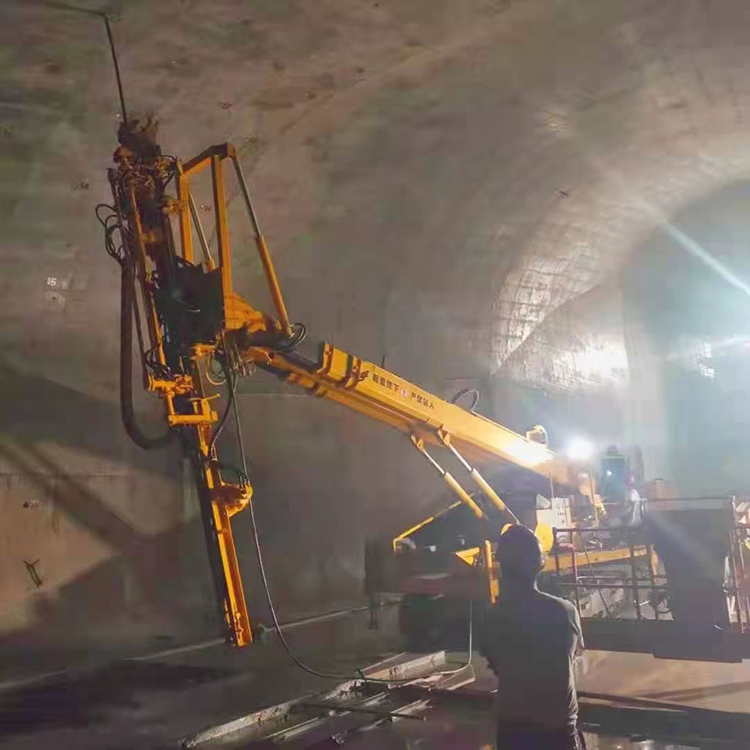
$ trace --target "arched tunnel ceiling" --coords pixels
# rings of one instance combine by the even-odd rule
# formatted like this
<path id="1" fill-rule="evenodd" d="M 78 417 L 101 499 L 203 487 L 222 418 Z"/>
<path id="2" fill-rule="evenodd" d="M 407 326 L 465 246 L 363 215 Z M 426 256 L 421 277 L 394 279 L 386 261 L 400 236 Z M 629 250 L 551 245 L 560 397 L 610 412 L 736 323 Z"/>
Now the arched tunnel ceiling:
<path id="1" fill-rule="evenodd" d="M 185 158 L 213 142 L 232 139 L 240 148 L 295 317 L 369 358 L 387 356 L 390 366 L 429 385 L 460 377 L 482 377 L 498 371 L 550 312 L 608 279 L 647 232 L 688 201 L 748 173 L 750 160 L 745 121 L 748 93 L 746 33 L 750 10 L 745 2 L 689 0 L 626 3 L 476 0 L 459 4 L 434 0 L 363 2 L 188 2 L 110 4 L 130 108 L 159 117 L 164 148 Z M 48 4 L 6 3 L 2 12 L 9 21 L 24 22 L 22 39 L 4 22 L 2 133 L 5 165 L 1 197 L 6 235 L 2 335 L 6 359 L 14 366 L 107 398 L 114 380 L 116 274 L 100 247 L 91 206 L 107 196 L 105 171 L 115 139 L 117 102 L 104 34 L 96 18 Z M 264 303 L 257 262 L 247 252 L 239 273 L 245 292 Z M 236 215 L 235 247 L 242 256 L 248 239 L 243 217 Z M 66 285 L 59 296 L 44 283 L 50 276 Z"/>

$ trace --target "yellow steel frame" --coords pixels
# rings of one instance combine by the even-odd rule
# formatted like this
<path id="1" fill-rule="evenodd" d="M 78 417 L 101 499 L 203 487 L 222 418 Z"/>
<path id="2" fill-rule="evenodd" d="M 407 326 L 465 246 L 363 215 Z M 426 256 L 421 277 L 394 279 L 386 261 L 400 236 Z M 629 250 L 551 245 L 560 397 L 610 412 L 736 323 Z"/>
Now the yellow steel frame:
<path id="1" fill-rule="evenodd" d="M 193 229 L 203 245 L 205 270 L 220 272 L 224 311 L 224 328 L 215 342 L 194 347 L 191 374 L 150 380 L 148 387 L 164 398 L 169 426 L 195 430 L 203 468 L 202 481 L 211 503 L 213 523 L 225 580 L 224 613 L 231 642 L 241 646 L 253 640 L 232 531 L 231 518 L 251 501 L 252 488 L 223 481 L 211 451 L 212 429 L 217 420 L 201 378 L 201 369 L 227 336 L 243 361 L 267 368 L 316 396 L 340 404 L 408 434 L 416 448 L 429 459 L 460 498 L 480 517 L 483 513 L 470 496 L 448 472 L 443 471 L 426 450 L 426 446 L 448 447 L 461 459 L 475 483 L 499 509 L 512 515 L 468 460 L 484 463 L 507 461 L 548 478 L 552 482 L 599 500 L 589 476 L 579 474 L 579 468 L 551 452 L 545 445 L 535 442 L 483 417 L 448 402 L 385 369 L 326 343 L 319 366 L 309 371 L 296 362 L 294 357 L 268 346 L 252 345 L 258 334 L 291 335 L 291 328 L 282 294 L 265 238 L 259 228 L 234 148 L 229 144 L 211 147 L 190 161 L 177 164 L 177 200 L 171 200 L 159 210 L 177 217 L 181 258 L 194 264 Z M 233 291 L 229 229 L 223 166 L 227 159 L 233 160 L 254 227 L 256 245 L 276 311 L 275 318 L 258 311 Z M 156 252 L 177 252 L 156 230 L 144 230 L 140 222 L 140 206 L 150 198 L 146 190 L 139 194 L 139 182 L 132 178 L 129 206 L 118 207 L 134 230 L 139 275 L 151 342 L 162 365 L 165 359 L 150 280 L 150 267 Z M 214 264 L 195 214 L 189 181 L 210 166 L 215 210 L 218 267 Z M 173 403 L 176 396 L 191 398 L 193 414 L 178 413 Z M 497 586 L 490 575 L 490 599 L 496 596 Z M 480 552 L 491 559 L 489 546 Z M 119 170 L 128 178 L 127 164 Z"/>
<path id="2" fill-rule="evenodd" d="M 212 440 L 213 426 L 218 420 L 217 414 L 211 407 L 211 401 L 218 396 L 207 396 L 200 371 L 219 345 L 219 340 L 211 344 L 192 347 L 190 373 L 160 378 L 149 376 L 147 387 L 164 400 L 169 427 L 194 430 L 196 448 L 200 456 L 199 482 L 210 503 L 212 526 L 223 574 L 223 611 L 229 640 L 239 646 L 249 644 L 253 639 L 231 525 L 231 517 L 246 507 L 252 496 L 252 488 L 247 484 L 229 483 L 222 478 Z M 119 170 L 113 178 L 113 193 L 118 212 L 127 222 L 136 260 L 150 341 L 159 363 L 164 367 L 166 360 L 153 292 L 152 277 L 158 257 L 164 258 L 172 252 L 165 225 L 143 226 L 142 215 L 154 211 L 151 186 L 138 165 L 121 156 Z M 192 224 L 189 209 L 191 200 L 189 179 L 210 165 L 212 171 L 217 227 L 220 270 L 225 308 L 225 329 L 252 324 L 254 312 L 232 292 L 229 239 L 222 162 L 234 154 L 230 146 L 213 147 L 184 165 L 177 163 L 177 200 L 155 208 L 166 214 L 176 215 L 179 226 L 181 257 L 188 262 L 193 262 Z M 177 410 L 174 400 L 179 397 L 187 398 L 192 407 L 192 414 Z M 114 185 L 118 181 L 128 187 L 126 202 L 118 201 L 119 194 Z M 208 271 L 215 267 L 209 254 L 205 261 Z"/>
<path id="3" fill-rule="evenodd" d="M 559 552 L 559 569 L 563 571 L 584 569 L 588 566 L 626 561 L 631 559 L 631 553 L 630 548 L 623 547 L 609 550 L 595 550 L 584 552 L 575 552 L 575 566 L 571 552 Z M 547 558 L 542 572 L 555 572 L 556 568 L 555 560 L 551 556 Z M 647 556 L 647 549 L 643 547 L 635 547 L 632 556 L 637 558 Z"/>
<path id="4" fill-rule="evenodd" d="M 564 574 L 575 569 L 581 570 L 595 565 L 608 564 L 629 561 L 631 557 L 630 549 L 625 547 L 608 550 L 595 550 L 584 552 L 577 552 L 574 566 L 571 552 L 559 552 L 559 571 Z M 473 547 L 459 551 L 455 554 L 470 565 L 475 565 L 484 552 L 481 547 Z M 558 572 L 554 557 L 550 555 L 545 558 L 545 564 L 541 572 L 546 573 Z M 635 546 L 632 557 L 640 558 L 648 554 L 646 547 Z M 493 567 L 499 571 L 497 564 L 493 562 Z"/>
<path id="5" fill-rule="evenodd" d="M 462 500 L 460 500 L 450 505 L 446 510 L 433 516 L 431 516 L 421 521 L 403 532 L 393 539 L 393 544 L 394 550 L 398 549 L 399 543 L 408 538 L 415 532 L 424 527 L 432 523 L 437 517 L 462 504 Z M 478 552 L 478 548 L 475 548 Z"/>

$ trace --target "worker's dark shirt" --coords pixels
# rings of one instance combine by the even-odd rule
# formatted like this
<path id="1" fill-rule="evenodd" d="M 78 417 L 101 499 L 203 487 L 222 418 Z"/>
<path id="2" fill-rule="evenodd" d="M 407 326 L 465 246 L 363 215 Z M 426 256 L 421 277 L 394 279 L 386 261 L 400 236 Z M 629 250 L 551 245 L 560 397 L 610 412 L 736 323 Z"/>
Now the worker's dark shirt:
<path id="1" fill-rule="evenodd" d="M 574 657 L 583 644 L 580 621 L 576 608 L 569 602 L 534 589 L 510 595 L 493 607 L 483 625 L 481 637 L 481 650 L 498 678 L 497 709 L 499 738 L 504 732 L 513 733 L 535 732 L 563 737 L 575 737 L 578 709 L 573 670 Z"/>

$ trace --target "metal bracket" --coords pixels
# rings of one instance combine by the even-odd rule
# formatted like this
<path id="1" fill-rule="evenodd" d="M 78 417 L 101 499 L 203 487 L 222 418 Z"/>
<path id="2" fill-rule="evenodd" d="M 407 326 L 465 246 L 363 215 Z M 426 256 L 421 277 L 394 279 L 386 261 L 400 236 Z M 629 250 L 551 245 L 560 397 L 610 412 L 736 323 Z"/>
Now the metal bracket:
<path id="1" fill-rule="evenodd" d="M 474 466 L 473 468 L 462 454 L 452 445 L 450 438 L 450 434 L 441 428 L 436 431 L 438 438 L 443 444 L 459 461 L 466 470 L 470 477 L 481 491 L 495 506 L 503 515 L 508 523 L 516 524 L 520 524 L 519 520 Z"/>
<path id="2" fill-rule="evenodd" d="M 446 483 L 471 510 L 478 519 L 486 519 L 484 512 L 469 494 L 448 471 L 442 468 L 438 462 L 426 451 L 424 439 L 414 434 L 409 435 L 412 443 L 416 448 L 442 477 Z"/>

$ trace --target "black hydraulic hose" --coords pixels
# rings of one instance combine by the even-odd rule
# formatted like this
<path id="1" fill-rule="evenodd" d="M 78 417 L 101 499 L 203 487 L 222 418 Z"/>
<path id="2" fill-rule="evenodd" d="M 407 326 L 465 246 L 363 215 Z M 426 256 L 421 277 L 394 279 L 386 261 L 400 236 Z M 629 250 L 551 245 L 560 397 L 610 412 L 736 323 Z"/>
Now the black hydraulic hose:
<path id="1" fill-rule="evenodd" d="M 455 404 L 464 396 L 470 394 L 472 395 L 472 401 L 471 406 L 467 409 L 472 413 L 474 413 L 479 401 L 480 396 L 479 389 L 468 387 L 462 389 L 455 394 L 449 403 Z"/>
<path id="2" fill-rule="evenodd" d="M 133 321 L 135 297 L 135 270 L 133 261 L 127 257 L 121 263 L 120 360 L 120 401 L 122 422 L 128 435 L 136 445 L 147 450 L 162 448 L 171 443 L 176 436 L 176 432 L 170 431 L 158 437 L 147 436 L 141 430 L 136 421 L 133 403 L 132 351 L 133 341 Z"/>

